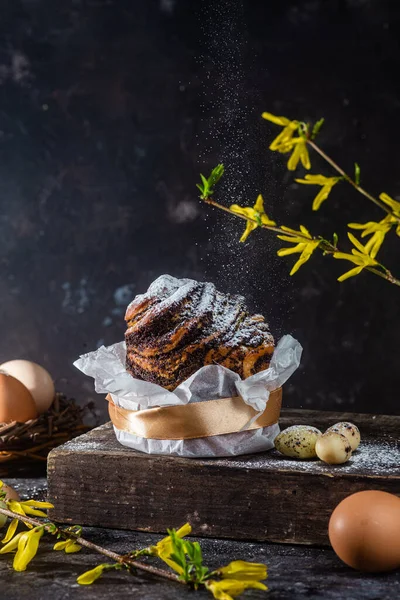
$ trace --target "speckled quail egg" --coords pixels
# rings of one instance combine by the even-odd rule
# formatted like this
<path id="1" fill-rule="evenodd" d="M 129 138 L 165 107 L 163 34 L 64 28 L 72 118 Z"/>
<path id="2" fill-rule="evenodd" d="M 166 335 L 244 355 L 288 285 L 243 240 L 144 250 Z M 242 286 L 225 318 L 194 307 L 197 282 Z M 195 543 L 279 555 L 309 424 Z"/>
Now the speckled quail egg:
<path id="1" fill-rule="evenodd" d="M 277 450 L 286 456 L 299 459 L 308 459 L 316 457 L 315 445 L 317 441 L 322 434 L 317 428 L 303 425 L 295 425 L 283 430 L 275 439 L 274 443 Z"/>

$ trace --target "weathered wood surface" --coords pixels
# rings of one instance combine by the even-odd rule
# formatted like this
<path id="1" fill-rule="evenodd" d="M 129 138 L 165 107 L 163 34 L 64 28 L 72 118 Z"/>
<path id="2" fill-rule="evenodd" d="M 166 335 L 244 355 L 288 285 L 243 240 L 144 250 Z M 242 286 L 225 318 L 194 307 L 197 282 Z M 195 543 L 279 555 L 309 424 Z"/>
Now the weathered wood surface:
<path id="1" fill-rule="evenodd" d="M 323 429 L 340 420 L 350 420 L 360 426 L 364 442 L 346 465 L 331 466 L 317 461 L 298 461 L 285 458 L 275 451 L 233 458 L 213 459 L 189 459 L 161 456 L 151 456 L 125 448 L 116 441 L 111 424 L 104 425 L 52 451 L 48 463 L 49 498 L 56 506 L 51 517 L 62 522 L 146 531 L 158 531 L 190 521 L 197 536 L 258 540 L 302 544 L 326 544 L 329 516 L 336 505 L 349 494 L 366 489 L 379 489 L 400 495 L 400 452 L 399 447 L 400 417 L 393 417 L 312 411 L 283 411 L 282 427 L 303 422 Z"/>
<path id="2" fill-rule="evenodd" d="M 330 548 L 315 548 L 307 546 L 292 546 L 276 544 L 255 543 L 210 539 L 202 539 L 201 543 L 206 564 L 212 569 L 237 559 L 267 563 L 269 575 L 267 582 L 270 590 L 267 597 L 276 600 L 350 600 L 392 600 L 400 597 L 400 571 L 378 576 L 355 572 L 341 563 Z M 93 567 L 104 560 L 101 556 L 84 549 L 80 553 L 67 555 L 63 552 L 52 552 L 54 540 L 43 538 L 39 552 L 25 573 L 16 573 L 11 569 L 12 555 L 0 556 L 1 599 L 10 600 L 42 600 L 50 598 L 68 600 L 108 600 L 117 596 L 119 600 L 131 600 L 135 598 L 150 600 L 210 600 L 210 593 L 203 591 L 194 593 L 183 586 L 140 574 L 136 577 L 120 572 L 109 574 L 92 586 L 78 587 L 76 577 L 84 571 Z M 153 544 L 160 539 L 159 535 L 148 533 L 128 532 L 112 529 L 85 528 L 83 537 L 122 554 Z M 6 481 L 17 488 L 22 498 L 46 499 L 46 482 L 44 478 L 7 479 Z M 243 598 L 260 600 L 264 596 L 256 590 L 248 590 Z"/>

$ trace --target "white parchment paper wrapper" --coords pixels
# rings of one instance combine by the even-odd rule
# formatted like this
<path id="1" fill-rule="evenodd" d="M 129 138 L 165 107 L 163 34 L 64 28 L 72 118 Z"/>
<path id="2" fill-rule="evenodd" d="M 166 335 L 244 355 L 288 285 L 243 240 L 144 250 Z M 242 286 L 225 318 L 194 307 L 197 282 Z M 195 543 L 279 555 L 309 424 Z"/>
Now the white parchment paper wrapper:
<path id="1" fill-rule="evenodd" d="M 101 346 L 98 350 L 81 356 L 74 364 L 82 372 L 94 378 L 96 392 L 103 394 L 110 394 L 114 403 L 118 406 L 130 410 L 141 410 L 157 406 L 166 406 L 181 405 L 193 402 L 202 402 L 239 395 L 260 414 L 265 410 L 271 392 L 282 386 L 299 366 L 303 347 L 291 335 L 285 335 L 278 344 L 274 352 L 269 369 L 260 372 L 244 380 L 237 374 L 227 368 L 217 365 L 204 366 L 171 392 L 156 384 L 135 379 L 126 371 L 125 364 L 126 347 L 124 341 L 108 347 Z M 273 447 L 273 441 L 280 431 L 278 423 L 270 426 L 254 430 L 187 440 L 159 440 L 143 438 L 114 428 L 117 439 L 122 445 L 151 454 L 164 454 L 191 457 L 211 457 L 232 456 L 269 450 Z"/>

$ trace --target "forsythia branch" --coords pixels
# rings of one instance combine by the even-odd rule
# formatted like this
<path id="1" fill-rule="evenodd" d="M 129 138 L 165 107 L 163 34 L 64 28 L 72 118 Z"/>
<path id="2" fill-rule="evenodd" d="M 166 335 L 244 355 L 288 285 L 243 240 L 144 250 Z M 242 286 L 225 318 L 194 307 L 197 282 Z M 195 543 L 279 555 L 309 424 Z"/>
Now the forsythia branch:
<path id="1" fill-rule="evenodd" d="M 296 244 L 293 248 L 283 248 L 278 251 L 279 257 L 295 253 L 300 253 L 300 257 L 289 274 L 293 275 L 304 263 L 308 261 L 314 251 L 318 248 L 325 255 L 329 254 L 338 259 L 347 260 L 357 266 L 339 277 L 339 281 L 343 281 L 348 278 L 356 275 L 365 269 L 395 285 L 400 286 L 400 280 L 393 276 L 390 271 L 375 259 L 376 253 L 379 247 L 368 242 L 365 246 L 361 245 L 351 233 L 347 234 L 354 247 L 351 254 L 340 251 L 337 245 L 337 238 L 335 234 L 333 243 L 321 237 L 312 236 L 304 226 L 300 226 L 300 231 L 293 230 L 284 226 L 277 226 L 275 222 L 270 219 L 264 210 L 263 198 L 260 194 L 253 207 L 241 207 L 235 204 L 228 208 L 209 197 L 201 197 L 206 203 L 218 209 L 240 218 L 246 221 L 246 228 L 240 241 L 244 242 L 252 231 L 258 227 L 277 233 L 279 239 Z"/>
<path id="2" fill-rule="evenodd" d="M 323 119 L 312 125 L 308 123 L 277 116 L 264 111 L 261 117 L 284 128 L 271 143 L 269 148 L 282 154 L 291 153 L 287 166 L 288 170 L 294 171 L 297 167 L 300 160 L 306 169 L 311 169 L 311 164 L 308 147 L 312 148 L 316 152 L 337 172 L 337 176 L 327 176 L 320 174 L 307 174 L 302 178 L 294 180 L 301 184 L 318 186 L 322 187 L 314 199 L 312 206 L 313 211 L 319 210 L 330 194 L 333 188 L 341 182 L 347 182 L 361 194 L 385 212 L 386 216 L 380 221 L 370 221 L 366 223 L 348 223 L 349 228 L 362 230 L 361 237 L 371 236 L 365 247 L 367 254 L 374 260 L 385 239 L 385 236 L 394 228 L 400 238 L 400 203 L 382 191 L 378 199 L 360 186 L 361 172 L 358 162 L 354 164 L 354 178 L 349 175 L 329 156 L 314 141 L 322 125 Z M 381 270 L 387 272 L 387 279 L 393 283 L 395 279 L 381 264 Z M 352 276 L 360 273 L 362 269 L 352 269 Z M 368 266 L 373 267 L 372 262 Z"/>
<path id="3" fill-rule="evenodd" d="M 0 507 L 0 513 L 12 519 L 16 519 L 21 522 L 30 524 L 34 527 L 38 527 L 42 526 L 46 532 L 52 535 L 59 535 L 65 538 L 73 537 L 76 543 L 81 546 L 97 552 L 116 562 L 125 564 L 130 567 L 150 573 L 157 576 L 163 577 L 176 582 L 179 580 L 176 575 L 167 571 L 134 560 L 130 558 L 116 553 L 100 546 L 68 530 L 64 530 L 53 523 L 44 523 L 41 521 L 25 515 L 21 515 L 12 511 Z"/>
<path id="4" fill-rule="evenodd" d="M 76 581 L 82 585 L 89 585 L 93 583 L 107 571 L 124 569 L 128 571 L 139 570 L 178 583 L 185 584 L 195 590 L 202 588 L 207 590 L 218 600 L 231 600 L 249 588 L 268 590 L 262 581 L 267 578 L 267 569 L 264 564 L 241 561 L 234 561 L 213 571 L 204 565 L 200 543 L 185 539 L 191 532 L 191 525 L 187 523 L 177 530 L 168 530 L 168 535 L 154 545 L 122 555 L 102 547 L 87 540 L 81 536 L 82 527 L 75 525 L 63 529 L 47 519 L 47 515 L 39 508 L 53 508 L 53 504 L 33 500 L 21 501 L 7 498 L 7 492 L 2 481 L 0 481 L 0 527 L 5 525 L 7 518 L 11 519 L 7 532 L 2 542 L 3 546 L 0 550 L 0 555 L 16 551 L 12 567 L 17 571 L 24 571 L 37 553 L 42 536 L 47 533 L 58 538 L 53 550 L 63 550 L 66 554 L 80 551 L 83 546 L 105 556 L 114 562 L 100 564 L 79 576 Z M 161 560 L 171 568 L 173 573 L 136 560 L 140 556 L 155 557 Z M 17 533 L 18 523 L 23 523 L 28 529 Z M 43 517 L 47 520 L 38 520 L 36 516 Z"/>
<path id="5" fill-rule="evenodd" d="M 311 139 L 307 139 L 307 144 L 311 147 L 329 164 L 342 176 L 342 178 L 346 181 L 360 193 L 372 202 L 382 210 L 393 217 L 396 221 L 400 222 L 400 216 L 395 214 L 393 210 L 383 202 L 376 198 L 368 192 L 362 187 L 359 184 L 355 179 L 353 179 L 331 158 Z M 359 179 L 359 168 L 357 164 L 356 171 L 358 174 Z"/>

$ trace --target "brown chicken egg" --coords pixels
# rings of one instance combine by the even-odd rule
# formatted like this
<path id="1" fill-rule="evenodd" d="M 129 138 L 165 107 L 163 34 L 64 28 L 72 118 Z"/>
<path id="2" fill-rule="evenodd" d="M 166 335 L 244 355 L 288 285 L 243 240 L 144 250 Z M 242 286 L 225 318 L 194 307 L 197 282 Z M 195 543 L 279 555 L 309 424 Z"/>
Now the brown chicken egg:
<path id="1" fill-rule="evenodd" d="M 378 572 L 389 571 L 400 567 L 400 498 L 395 495 L 381 491 L 362 491 L 347 497 L 336 507 L 331 516 L 329 524 L 329 539 L 334 550 L 340 559 L 354 569 L 370 572 Z"/>
<path id="2" fill-rule="evenodd" d="M 0 372 L 0 423 L 5 423 L 15 421 L 24 422 L 37 417 L 37 412 L 36 405 L 31 394 L 25 386 L 17 379 L 3 372 Z"/>
<path id="3" fill-rule="evenodd" d="M 27 360 L 11 360 L 1 365 L 0 370 L 8 373 L 20 381 L 30 392 L 36 404 L 38 413 L 41 414 L 48 410 L 54 399 L 55 393 L 55 389 L 53 381 L 48 371 L 38 364 Z"/>

